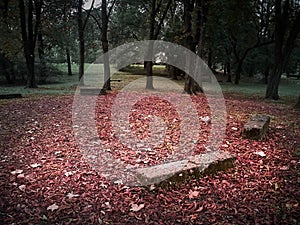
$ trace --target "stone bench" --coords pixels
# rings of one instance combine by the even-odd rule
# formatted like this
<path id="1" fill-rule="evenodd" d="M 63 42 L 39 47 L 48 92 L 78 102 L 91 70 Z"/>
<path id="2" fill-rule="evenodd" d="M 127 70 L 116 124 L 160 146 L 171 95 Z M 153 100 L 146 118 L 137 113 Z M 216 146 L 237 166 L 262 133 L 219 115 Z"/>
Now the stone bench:
<path id="1" fill-rule="evenodd" d="M 286 74 L 287 78 L 293 77 L 299 79 L 300 79 L 300 74 L 287 74 L 287 76 Z"/>
<path id="2" fill-rule="evenodd" d="M 265 135 L 268 131 L 269 126 L 270 122 L 270 117 L 265 115 L 255 115 L 250 118 L 250 119 L 244 126 L 243 133 L 243 137 L 245 138 L 257 140 L 263 139 Z"/>
<path id="3" fill-rule="evenodd" d="M 178 183 L 182 182 L 191 178 L 198 178 L 206 174 L 216 173 L 218 171 L 227 169 L 233 167 L 235 159 L 230 154 L 225 152 L 216 151 L 214 152 L 210 152 L 190 157 L 184 160 L 177 161 L 159 165 L 145 168 L 138 169 L 136 175 L 139 181 L 142 186 L 147 186 L 151 184 L 155 184 L 157 186 L 165 187 L 173 183 Z"/>
<path id="4" fill-rule="evenodd" d="M 80 94 L 83 95 L 99 95 L 102 91 L 102 89 L 101 88 L 91 87 L 81 87 L 80 90 Z"/>
<path id="5" fill-rule="evenodd" d="M 20 94 L 0 94 L 0 99 L 11 99 L 18 98 L 22 98 L 22 95 Z"/>

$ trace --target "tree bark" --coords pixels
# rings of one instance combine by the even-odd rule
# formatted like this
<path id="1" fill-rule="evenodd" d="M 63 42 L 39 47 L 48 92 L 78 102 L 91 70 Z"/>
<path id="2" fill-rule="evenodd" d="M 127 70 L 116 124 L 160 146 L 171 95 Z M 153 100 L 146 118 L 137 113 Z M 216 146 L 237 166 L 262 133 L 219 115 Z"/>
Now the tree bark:
<path id="1" fill-rule="evenodd" d="M 26 16 L 24 0 L 19 0 L 20 20 L 21 26 L 21 30 L 23 46 L 24 55 L 26 60 L 27 72 L 27 82 L 26 87 L 29 88 L 35 88 L 37 87 L 36 83 L 34 67 L 35 59 L 35 53 L 34 55 L 36 42 L 38 28 L 39 28 L 41 12 L 42 5 L 42 1 L 35 0 L 35 26 L 33 26 L 33 18 L 34 8 L 33 1 L 29 0 L 27 5 L 27 24 L 26 21 Z"/>
<path id="2" fill-rule="evenodd" d="M 85 53 L 85 49 L 84 32 L 84 27 L 83 23 L 82 12 L 83 0 L 79 0 L 78 3 L 78 7 L 77 11 L 78 15 L 77 17 L 78 27 L 79 48 L 79 72 L 78 76 L 79 80 L 79 86 L 84 86 L 84 78 L 83 80 L 84 72 Z"/>
<path id="3" fill-rule="evenodd" d="M 149 32 L 149 40 L 157 40 L 159 34 L 162 27 L 164 21 L 167 15 L 167 13 L 170 7 L 173 0 L 168 0 L 167 4 L 163 12 L 161 17 L 158 22 L 158 26 L 155 26 L 156 22 L 156 17 L 157 13 L 161 8 L 161 4 L 158 4 L 158 6 L 156 6 L 156 0 L 152 0 L 151 5 L 150 15 Z M 147 61 L 145 62 L 146 68 L 146 74 L 147 78 L 146 83 L 146 89 L 154 89 L 153 82 L 153 62 L 151 61 Z M 153 46 L 150 44 L 148 48 L 147 57 L 148 55 L 147 59 L 151 57 L 153 53 Z"/>
<path id="4" fill-rule="evenodd" d="M 110 68 L 109 57 L 107 53 L 109 49 L 108 36 L 107 38 L 108 26 L 108 21 L 107 6 L 107 2 L 106 0 L 102 0 L 101 10 L 102 16 L 102 38 L 101 36 L 102 45 L 104 56 L 104 77 L 105 83 L 103 88 L 104 90 L 102 91 L 111 90 L 110 75 Z"/>
<path id="5" fill-rule="evenodd" d="M 274 66 L 273 71 L 269 79 L 266 92 L 266 98 L 268 99 L 279 100 L 279 85 L 281 77 L 282 72 L 283 72 L 287 65 L 288 60 L 295 45 L 298 35 L 300 31 L 300 12 L 298 9 L 295 13 L 295 18 L 292 24 L 288 24 L 290 21 L 289 15 L 290 5 L 290 1 L 286 0 L 282 8 L 282 0 L 276 0 L 275 3 L 275 47 L 274 62 Z M 288 33 L 288 27 L 291 27 L 289 31 Z M 288 36 L 286 37 L 287 32 Z"/>
<path id="6" fill-rule="evenodd" d="M 204 8 L 204 4 L 202 0 L 196 0 L 196 6 L 194 0 L 184 0 L 184 31 L 183 35 L 186 37 L 185 42 L 185 46 L 190 50 L 196 54 L 196 48 L 198 44 L 198 50 L 197 55 L 201 57 L 203 53 L 204 37 L 203 35 L 204 31 L 204 14 L 203 16 Z M 197 92 L 203 92 L 201 85 L 201 76 L 197 83 L 194 79 L 187 74 L 185 74 L 185 79 L 184 92 L 188 94 L 197 94 Z M 196 25 L 195 30 L 193 33 L 192 18 L 192 14 L 196 8 L 196 18 L 195 23 Z M 195 68 L 194 62 L 192 62 L 187 57 L 187 66 L 190 68 Z M 197 71 L 191 71 L 192 73 Z"/>
<path id="7" fill-rule="evenodd" d="M 237 69 L 235 73 L 235 84 L 238 85 L 240 81 L 242 69 L 243 60 L 240 60 L 238 63 Z"/>
<path id="8" fill-rule="evenodd" d="M 46 67 L 45 54 L 44 49 L 43 36 L 41 32 L 41 29 L 39 29 L 38 38 L 38 52 L 40 63 L 39 83 L 42 84 L 46 83 L 47 74 Z"/>
<path id="9" fill-rule="evenodd" d="M 149 40 L 154 40 L 155 25 L 156 9 L 156 0 L 152 0 L 151 7 L 150 19 L 149 30 Z M 150 89 L 150 90 L 154 89 L 153 82 L 153 62 L 151 61 L 147 61 L 145 62 L 146 66 L 146 77 L 147 75 L 146 84 L 146 89 Z M 153 51 L 151 44 L 148 47 L 147 58 L 153 57 L 152 56 L 152 49 Z"/>
<path id="10" fill-rule="evenodd" d="M 300 110 L 300 95 L 299 95 L 296 105 L 294 107 L 295 109 Z"/>
<path id="11" fill-rule="evenodd" d="M 11 76 L 13 75 L 12 66 L 13 68 L 12 62 L 8 59 L 7 59 L 3 53 L 0 53 L 0 70 L 2 70 L 6 78 L 7 83 L 9 84 L 13 84 L 15 81 L 15 77 Z"/>
<path id="12" fill-rule="evenodd" d="M 66 58 L 68 70 L 68 75 L 71 76 L 72 76 L 72 65 L 70 51 L 69 47 L 66 47 Z"/>

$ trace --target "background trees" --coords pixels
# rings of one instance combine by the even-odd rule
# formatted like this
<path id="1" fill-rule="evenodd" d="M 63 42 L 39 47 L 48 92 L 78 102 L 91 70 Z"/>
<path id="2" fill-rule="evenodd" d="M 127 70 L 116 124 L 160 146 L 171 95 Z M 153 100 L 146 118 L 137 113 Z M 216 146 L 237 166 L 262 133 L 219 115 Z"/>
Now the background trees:
<path id="1" fill-rule="evenodd" d="M 285 71 L 291 54 L 295 47 L 296 41 L 298 37 L 300 30 L 300 1 L 279 0 L 275 0 L 275 29 L 274 34 L 275 38 L 274 55 L 274 64 L 271 76 L 268 83 L 266 94 L 266 98 L 274 99 L 275 100 L 279 99 L 278 89 L 281 76 L 282 72 Z"/>
<path id="2" fill-rule="evenodd" d="M 138 0 L 134 1 L 124 0 L 79 0 L 75 1 L 21 0 L 5 0 L 0 2 L 0 27 L 1 31 L 0 62 L 1 74 L 8 83 L 13 83 L 17 79 L 26 80 L 26 86 L 31 88 L 45 81 L 50 74 L 48 70 L 54 62 L 66 62 L 68 66 L 68 74 L 72 75 L 72 62 L 79 63 L 79 79 L 84 75 L 84 62 L 93 62 L 96 56 L 109 50 L 108 43 L 112 47 L 136 40 L 161 39 L 184 45 L 204 59 L 214 72 L 221 72 L 226 80 L 237 84 L 245 77 L 260 74 L 263 82 L 267 83 L 266 98 L 278 99 L 280 78 L 283 72 L 292 73 L 298 73 L 300 60 L 299 55 L 299 33 L 300 29 L 299 0 L 257 0 L 249 1 L 225 0 L 150 0 L 146 1 Z M 202 90 L 186 75 L 185 89 L 186 93 L 195 93 Z M 153 88 L 152 81 L 152 62 L 148 62 L 145 67 L 148 77 L 146 87 Z M 26 68 L 26 73 L 20 72 L 22 68 Z M 177 79 L 177 73 L 173 73 L 173 78 Z M 169 70 L 176 71 L 176 67 Z M 110 73 L 106 68 L 106 74 Z M 106 89 L 110 89 L 108 83 Z"/>

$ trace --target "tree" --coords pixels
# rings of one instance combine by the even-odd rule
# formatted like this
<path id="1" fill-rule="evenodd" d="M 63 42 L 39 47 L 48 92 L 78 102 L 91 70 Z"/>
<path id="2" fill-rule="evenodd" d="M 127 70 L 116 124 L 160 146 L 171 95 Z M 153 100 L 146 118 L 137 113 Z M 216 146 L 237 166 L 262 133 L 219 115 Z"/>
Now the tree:
<path id="1" fill-rule="evenodd" d="M 150 11 L 149 26 L 149 40 L 157 40 L 163 25 L 165 19 L 170 8 L 172 1 L 173 0 L 168 0 L 164 8 L 163 7 L 163 1 L 165 0 L 152 0 L 151 3 L 149 13 Z M 146 85 L 146 89 L 154 89 L 153 84 L 153 62 L 151 61 L 147 61 L 145 62 L 146 66 L 146 72 L 147 78 Z M 151 57 L 152 55 L 152 48 L 151 43 L 148 48 L 148 50 L 147 55 Z"/>
<path id="2" fill-rule="evenodd" d="M 14 71 L 14 67 L 16 59 L 20 58 L 20 51 L 22 44 L 19 40 L 19 36 L 20 30 L 19 22 L 14 18 L 18 17 L 19 12 L 18 9 L 18 3 L 16 0 L 14 1 L 5 0 L 0 2 L 0 44 L 1 42 L 0 51 L 0 71 L 2 71 L 1 75 L 5 76 L 7 83 L 11 84 L 15 82 L 16 78 Z"/>
<path id="3" fill-rule="evenodd" d="M 300 109 L 300 96 L 299 94 L 298 99 L 296 105 L 293 107 L 298 110 Z"/>
<path id="4" fill-rule="evenodd" d="M 117 0 L 113 0 L 108 10 L 107 2 L 106 0 L 102 0 L 101 11 L 102 24 L 101 37 L 102 47 L 104 55 L 104 77 L 105 83 L 103 87 L 104 91 L 109 90 L 111 90 L 110 77 L 110 68 L 109 57 L 107 53 L 109 49 L 108 34 L 108 28 L 109 18 L 111 14 L 116 1 Z"/>
<path id="5" fill-rule="evenodd" d="M 19 0 L 20 19 L 21 27 L 22 38 L 24 54 L 26 60 L 27 72 L 27 83 L 26 87 L 31 88 L 35 88 L 37 87 L 36 83 L 34 67 L 35 59 L 35 49 L 38 32 L 39 27 L 41 20 L 41 13 L 43 2 L 42 0 L 28 0 L 28 5 L 29 6 L 25 7 L 24 0 Z M 27 15 L 27 23 L 26 20 L 26 13 Z"/>
<path id="6" fill-rule="evenodd" d="M 83 76 L 84 74 L 85 53 L 85 46 L 84 31 L 88 21 L 89 17 L 94 5 L 95 0 L 93 0 L 89 10 L 85 19 L 85 21 L 83 17 L 83 0 L 78 0 L 77 11 L 78 30 L 79 46 L 79 85 L 83 86 L 84 84 Z"/>
<path id="7" fill-rule="evenodd" d="M 147 13 L 148 7 L 144 0 L 138 0 L 134 1 L 130 0 L 120 0 L 115 2 L 115 6 L 110 19 L 110 33 L 109 37 L 111 46 L 116 47 L 123 44 L 134 41 L 138 41 L 146 39 L 148 35 L 144 32 L 147 28 L 147 17 L 148 11 Z"/>
<path id="8" fill-rule="evenodd" d="M 185 38 L 185 46 L 190 50 L 201 57 L 203 56 L 205 37 L 204 37 L 207 12 L 208 8 L 205 0 L 184 0 L 184 30 L 183 35 Z M 185 82 L 184 91 L 189 94 L 195 94 L 198 92 L 203 92 L 203 91 L 199 84 L 187 74 L 186 75 Z M 187 63 L 195 63 L 188 60 L 187 58 Z M 193 66 L 189 67 L 193 69 Z"/>
<path id="9" fill-rule="evenodd" d="M 267 99 L 279 100 L 279 95 L 278 90 L 282 72 L 286 69 L 287 64 L 291 54 L 295 46 L 296 41 L 300 30 L 300 6 L 298 1 L 282 0 L 275 0 L 275 28 L 274 63 L 274 67 L 267 86 L 266 95 Z"/>
<path id="10" fill-rule="evenodd" d="M 100 10 L 101 14 L 98 14 L 99 9 L 96 8 L 96 9 L 92 11 L 90 15 L 93 18 L 97 25 L 100 31 L 101 35 L 101 39 L 102 49 L 104 56 L 103 60 L 104 68 L 104 80 L 105 82 L 101 90 L 102 94 L 106 93 L 107 90 L 111 90 L 110 77 L 110 65 L 109 56 L 110 55 L 106 54 L 109 50 L 108 31 L 108 27 L 111 15 L 113 11 L 113 9 L 116 3 L 116 0 L 109 1 L 105 0 L 102 0 Z M 96 15 L 94 14 L 92 13 L 96 13 Z"/>

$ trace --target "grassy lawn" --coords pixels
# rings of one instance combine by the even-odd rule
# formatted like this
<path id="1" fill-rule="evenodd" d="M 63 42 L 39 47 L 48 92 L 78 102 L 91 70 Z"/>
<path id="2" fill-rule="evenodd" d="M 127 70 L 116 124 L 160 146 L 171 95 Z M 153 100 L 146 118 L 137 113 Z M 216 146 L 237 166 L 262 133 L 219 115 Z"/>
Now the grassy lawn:
<path id="1" fill-rule="evenodd" d="M 76 89 L 78 81 L 78 65 L 73 65 L 72 69 L 73 75 L 68 77 L 67 72 L 67 64 L 52 64 L 60 73 L 50 76 L 47 84 L 41 85 L 36 89 L 25 89 L 24 86 L 16 86 L 0 85 L 0 94 L 19 93 L 23 95 L 40 94 L 54 94 L 56 95 L 73 94 Z M 264 98 L 266 89 L 266 85 L 258 82 L 246 82 L 242 79 L 240 85 L 235 85 L 230 83 L 222 82 L 219 83 L 224 94 L 237 95 L 242 94 L 247 97 Z M 146 74 L 143 69 L 143 65 L 134 65 L 124 72 L 117 72 L 113 74 L 112 79 L 121 80 L 121 82 L 112 82 L 112 87 L 115 91 L 121 89 L 134 80 L 142 77 Z M 282 78 L 279 90 L 279 94 L 283 101 L 294 101 L 299 94 L 300 86 L 300 81 L 293 78 Z M 85 64 L 86 73 L 86 84 L 91 85 L 102 85 L 101 78 L 94 76 L 100 72 L 98 71 L 103 71 L 103 65 L 97 64 Z M 169 77 L 164 67 L 159 65 L 154 67 L 154 75 L 158 76 Z M 184 81 L 182 80 L 176 82 L 183 87 Z M 90 78 L 92 74 L 92 80 Z"/>

